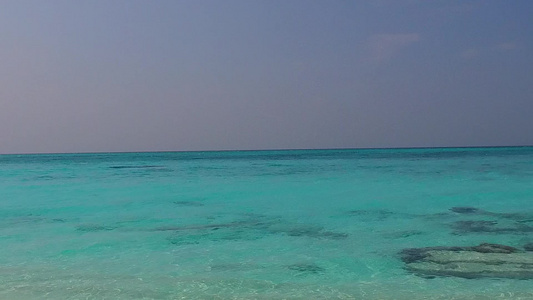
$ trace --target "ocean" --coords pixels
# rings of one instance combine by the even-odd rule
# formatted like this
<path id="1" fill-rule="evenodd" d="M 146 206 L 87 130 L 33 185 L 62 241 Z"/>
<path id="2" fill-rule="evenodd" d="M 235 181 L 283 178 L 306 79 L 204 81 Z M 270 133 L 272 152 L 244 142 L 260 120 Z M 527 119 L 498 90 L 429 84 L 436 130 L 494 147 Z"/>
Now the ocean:
<path id="1" fill-rule="evenodd" d="M 533 147 L 487 148 L 367 149 L 129 153 L 0 155 L 0 299 L 387 299 L 533 299 L 533 251 L 526 251 L 533 242 Z M 519 254 L 486 254 L 471 248 L 485 242 L 513 247 Z M 485 255 L 499 261 L 501 256 L 524 260 L 516 263 L 488 262 Z M 442 263 L 435 255 L 444 255 L 454 262 Z M 449 258 L 460 253 L 475 258 Z M 464 272 L 471 264 L 479 268 Z"/>

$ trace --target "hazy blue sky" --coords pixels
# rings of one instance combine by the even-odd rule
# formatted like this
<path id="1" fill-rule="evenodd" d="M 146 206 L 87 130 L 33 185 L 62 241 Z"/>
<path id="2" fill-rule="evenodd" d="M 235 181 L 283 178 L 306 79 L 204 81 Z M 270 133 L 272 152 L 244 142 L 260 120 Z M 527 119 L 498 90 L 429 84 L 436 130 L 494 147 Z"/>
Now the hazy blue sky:
<path id="1" fill-rule="evenodd" d="M 533 145 L 533 1 L 417 1 L 383 0 L 365 1 L 229 0 L 151 1 L 4 0 L 0 2 L 0 153 L 247 149 L 369 147 Z"/>

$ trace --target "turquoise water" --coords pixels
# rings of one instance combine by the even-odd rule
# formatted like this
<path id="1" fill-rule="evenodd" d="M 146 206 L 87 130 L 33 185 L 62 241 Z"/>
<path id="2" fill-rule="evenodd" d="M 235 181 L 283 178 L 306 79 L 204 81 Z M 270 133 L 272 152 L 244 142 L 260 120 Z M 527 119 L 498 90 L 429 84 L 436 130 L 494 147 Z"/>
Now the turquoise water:
<path id="1" fill-rule="evenodd" d="M 0 155 L 0 299 L 533 299 L 533 281 L 498 278 L 470 279 L 442 276 L 424 277 L 408 272 L 398 253 L 405 248 L 439 246 L 472 246 L 483 242 L 500 243 L 516 247 L 533 242 L 533 231 L 470 232 L 457 230 L 457 223 L 474 217 L 452 212 L 450 208 L 458 206 L 474 207 L 493 213 L 493 218 L 505 226 L 515 228 L 511 219 L 497 216 L 532 215 L 521 220 L 521 228 L 533 225 L 533 147 L 511 148 L 456 148 L 434 149 L 257 151 L 30 155 Z"/>

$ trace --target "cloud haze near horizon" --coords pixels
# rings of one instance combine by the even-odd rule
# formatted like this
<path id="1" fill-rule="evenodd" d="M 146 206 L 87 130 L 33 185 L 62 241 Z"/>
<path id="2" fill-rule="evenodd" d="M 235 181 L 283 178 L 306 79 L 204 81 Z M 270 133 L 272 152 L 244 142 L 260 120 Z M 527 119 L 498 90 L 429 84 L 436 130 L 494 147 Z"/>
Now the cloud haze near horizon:
<path id="1" fill-rule="evenodd" d="M 0 16 L 0 153 L 201 150 L 317 148 L 477 146 L 533 145 L 533 40 L 532 1 L 281 1 L 162 1 L 65 1 L 9 1 L 2 1 Z"/>

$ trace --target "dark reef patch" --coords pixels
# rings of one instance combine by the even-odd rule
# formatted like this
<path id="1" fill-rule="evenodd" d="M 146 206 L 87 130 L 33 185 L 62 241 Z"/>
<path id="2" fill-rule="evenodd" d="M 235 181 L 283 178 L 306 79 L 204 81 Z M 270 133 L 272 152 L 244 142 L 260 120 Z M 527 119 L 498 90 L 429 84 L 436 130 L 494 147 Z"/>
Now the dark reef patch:
<path id="1" fill-rule="evenodd" d="M 224 228 L 234 228 L 248 225 L 252 225 L 247 223 L 239 222 L 232 222 L 228 223 L 222 223 L 208 224 L 194 225 L 174 226 L 170 226 L 158 227 L 153 230 L 155 231 L 181 231 L 204 230 L 216 230 Z"/>
<path id="2" fill-rule="evenodd" d="M 459 206 L 450 208 L 450 212 L 451 211 L 458 214 L 473 215 L 485 216 L 490 217 L 501 219 L 506 219 L 522 223 L 533 222 L 533 213 L 510 213 L 494 212 L 488 211 L 474 207 L 469 207 L 467 206 L 463 207 Z"/>
<path id="3" fill-rule="evenodd" d="M 513 220 L 513 221 L 522 223 L 527 222 L 533 222 L 533 214 L 529 213 L 498 213 L 485 211 L 485 214 L 489 216 L 493 216 L 499 218 Z"/>
<path id="4" fill-rule="evenodd" d="M 325 272 L 325 269 L 313 263 L 296 263 L 298 264 L 293 264 L 286 267 L 290 270 L 297 271 L 301 273 L 308 274 L 319 274 Z"/>
<path id="5" fill-rule="evenodd" d="M 157 169 L 164 168 L 164 166 L 156 165 L 120 165 L 116 166 L 111 166 L 108 168 L 115 169 Z"/>
<path id="6" fill-rule="evenodd" d="M 411 263 L 419 261 L 425 259 L 429 255 L 429 251 L 465 251 L 468 249 L 465 247 L 451 247 L 437 246 L 435 247 L 413 248 L 404 249 L 400 252 L 401 258 L 404 263 Z"/>
<path id="7" fill-rule="evenodd" d="M 113 230 L 117 228 L 116 226 L 106 226 L 91 224 L 87 224 L 85 225 L 78 225 L 76 228 L 77 231 L 86 232 L 94 232 L 105 231 L 109 231 Z"/>
<path id="8" fill-rule="evenodd" d="M 390 239 L 409 238 L 409 237 L 423 235 L 424 233 L 423 231 L 413 230 L 401 230 L 403 231 L 398 231 L 383 233 L 383 237 Z"/>
<path id="9" fill-rule="evenodd" d="M 348 211 L 349 215 L 357 217 L 362 219 L 376 221 L 381 221 L 386 219 L 394 215 L 394 213 L 390 211 L 386 210 L 379 209 L 377 210 L 356 210 Z"/>
<path id="10" fill-rule="evenodd" d="M 185 245 L 198 244 L 206 242 L 227 241 L 237 241 L 256 240 L 262 238 L 253 232 L 244 230 L 234 230 L 226 228 L 224 229 L 214 228 L 209 231 L 181 232 L 176 232 L 171 236 L 167 238 L 170 243 L 176 245 Z"/>
<path id="11" fill-rule="evenodd" d="M 173 203 L 177 205 L 177 206 L 184 207 L 199 207 L 204 206 L 204 204 L 200 202 L 196 201 L 174 201 Z"/>
<path id="12" fill-rule="evenodd" d="M 483 243 L 477 246 L 467 248 L 468 250 L 477 252 L 482 253 L 504 253 L 508 254 L 511 253 L 515 253 L 519 251 L 518 249 L 513 247 L 499 244 L 487 243 Z"/>
<path id="13" fill-rule="evenodd" d="M 450 210 L 450 211 L 461 214 L 475 214 L 480 212 L 481 211 L 477 208 L 473 207 L 452 207 Z"/>
<path id="14" fill-rule="evenodd" d="M 484 243 L 477 246 L 469 247 L 435 247 L 413 248 L 404 249 L 400 252 L 400 256 L 405 265 L 406 269 L 416 275 L 426 278 L 429 276 L 451 276 L 471 279 L 480 278 L 500 278 L 523 279 L 533 279 L 533 253 L 520 251 L 519 249 L 510 246 L 497 244 Z"/>
<path id="15" fill-rule="evenodd" d="M 211 271 L 220 272 L 230 272 L 247 271 L 254 270 L 263 269 L 264 267 L 260 265 L 252 263 L 221 263 L 219 264 L 213 264 L 209 266 L 209 270 Z"/>
<path id="16" fill-rule="evenodd" d="M 321 231 L 314 237 L 321 238 L 336 240 L 340 240 L 345 239 L 349 236 L 347 233 L 343 233 L 328 231 Z"/>
<path id="17" fill-rule="evenodd" d="M 291 223 L 279 222 L 281 223 L 269 224 L 263 228 L 269 233 L 276 234 L 282 234 L 287 235 L 293 237 L 305 237 L 325 239 L 338 240 L 347 238 L 348 234 L 344 233 L 329 231 L 325 230 L 323 227 L 304 224 L 296 223 Z"/>
<path id="18" fill-rule="evenodd" d="M 458 221 L 453 223 L 452 226 L 456 233 L 480 232 L 490 232 L 494 231 L 494 226 L 498 224 L 498 222 L 496 221 L 480 220 L 469 220 L 467 221 Z"/>
<path id="19" fill-rule="evenodd" d="M 224 223 L 196 224 L 176 226 L 163 226 L 152 229 L 153 231 L 170 232 L 173 234 L 169 239 L 172 244 L 184 244 L 199 243 L 203 241 L 226 240 L 243 240 L 258 239 L 270 235 L 284 235 L 292 237 L 300 237 L 331 240 L 340 240 L 348 238 L 348 234 L 340 232 L 329 231 L 320 226 L 308 225 L 308 224 L 284 222 L 278 218 L 259 217 L 255 216 L 254 218 L 247 218 L 242 220 Z"/>
<path id="20" fill-rule="evenodd" d="M 511 234 L 522 234 L 526 233 L 533 232 L 533 227 L 519 223 L 513 223 L 505 225 L 500 225 L 499 222 L 491 220 L 469 220 L 465 221 L 459 221 L 452 223 L 451 227 L 454 229 L 454 234 L 481 233 Z"/>

